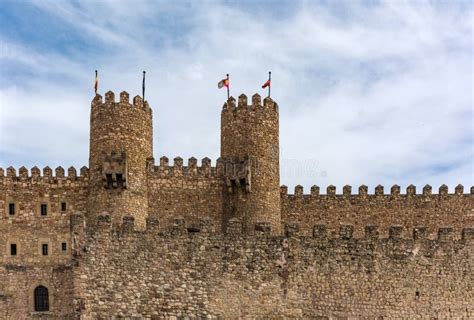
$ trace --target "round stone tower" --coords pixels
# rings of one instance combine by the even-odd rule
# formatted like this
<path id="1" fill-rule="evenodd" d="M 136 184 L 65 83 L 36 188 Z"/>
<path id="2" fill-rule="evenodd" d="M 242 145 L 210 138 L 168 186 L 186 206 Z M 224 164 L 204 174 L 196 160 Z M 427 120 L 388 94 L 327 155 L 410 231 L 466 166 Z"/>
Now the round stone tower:
<path id="1" fill-rule="evenodd" d="M 129 94 L 125 92 L 120 93 L 120 102 L 115 102 L 115 94 L 110 91 L 105 94 L 105 102 L 99 94 L 93 100 L 91 106 L 90 131 L 90 147 L 89 162 L 90 182 L 88 204 L 88 223 L 95 226 L 97 215 L 105 211 L 109 213 L 112 218 L 112 223 L 116 225 L 121 224 L 123 216 L 130 215 L 135 218 L 135 225 L 137 229 L 144 229 L 148 209 L 147 186 L 147 160 L 152 158 L 152 111 L 147 102 L 144 102 L 140 96 L 136 96 L 133 100 L 133 104 L 129 104 Z"/>
<path id="2" fill-rule="evenodd" d="M 260 95 L 256 94 L 252 97 L 252 104 L 248 105 L 246 96 L 242 94 L 239 98 L 237 106 L 234 98 L 230 98 L 224 105 L 221 115 L 221 156 L 226 188 L 224 192 L 224 228 L 230 219 L 237 218 L 241 220 L 244 231 L 248 233 L 254 232 L 256 228 L 266 228 L 271 225 L 272 233 L 277 234 L 281 232 L 281 224 L 279 166 L 279 118 L 278 105 L 270 98 L 265 98 L 262 106 Z"/>

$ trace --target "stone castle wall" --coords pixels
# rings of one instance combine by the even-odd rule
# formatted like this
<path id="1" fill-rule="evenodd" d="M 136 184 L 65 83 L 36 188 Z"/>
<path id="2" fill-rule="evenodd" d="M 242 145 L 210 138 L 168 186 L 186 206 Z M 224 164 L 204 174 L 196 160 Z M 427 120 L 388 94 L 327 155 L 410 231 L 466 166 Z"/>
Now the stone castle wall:
<path id="1" fill-rule="evenodd" d="M 72 167 L 68 169 L 67 176 L 61 167 L 56 168 L 54 176 L 50 167 L 44 168 L 42 172 L 36 167 L 32 168 L 30 174 L 25 167 L 20 168 L 17 175 L 16 169 L 9 167 L 5 176 L 4 170 L 0 168 L 0 319 L 24 319 L 26 315 L 34 316 L 33 297 L 33 289 L 39 285 L 46 285 L 50 291 L 52 306 L 49 314 L 65 318 L 72 312 L 72 287 L 73 279 L 71 262 L 72 256 L 72 249 L 74 240 L 70 230 L 70 212 L 86 213 L 86 203 L 88 187 L 88 169 L 83 166 L 78 177 L 76 170 Z M 46 216 L 42 216 L 40 210 L 40 204 L 47 204 Z M 8 207 L 10 203 L 15 203 L 15 214 L 11 216 Z M 48 255 L 44 256 L 42 252 L 42 244 L 48 244 Z M 12 244 L 16 244 L 17 255 L 12 256 L 10 252 Z M 65 203 L 65 211 L 62 207 L 61 203 Z"/>
<path id="2" fill-rule="evenodd" d="M 150 221 L 146 231 L 134 232 L 132 219 L 128 220 L 120 230 L 112 230 L 109 216 L 101 216 L 100 233 L 88 236 L 89 251 L 78 260 L 76 272 L 82 291 L 74 297 L 83 306 L 82 315 L 87 319 L 101 319 L 130 316 L 156 318 L 171 316 L 197 318 L 207 316 L 226 318 L 259 317 L 337 318 L 342 317 L 381 319 L 386 318 L 417 318 L 421 315 L 426 318 L 470 318 L 474 316 L 471 270 L 473 266 L 472 254 L 474 229 L 464 229 L 461 235 L 454 235 L 451 228 L 440 229 L 436 240 L 427 240 L 425 229 L 419 228 L 405 238 L 401 238 L 401 227 L 390 227 L 388 238 L 380 238 L 376 229 L 368 226 L 364 238 L 354 239 L 352 226 L 342 226 L 335 237 L 328 235 L 324 225 L 315 226 L 313 235 L 301 235 L 296 225 L 286 225 L 286 236 L 275 236 L 267 232 L 258 232 L 251 236 L 241 235 L 242 224 L 235 219 L 231 220 L 227 236 L 213 231 L 212 225 L 204 222 L 202 229 L 191 231 L 186 228 L 187 223 L 181 220 L 158 234 L 157 221 Z"/>
<path id="3" fill-rule="evenodd" d="M 141 97 L 136 96 L 130 104 L 128 92 L 121 92 L 119 101 L 115 102 L 115 94 L 110 91 L 105 94 L 104 102 L 99 94 L 95 97 L 91 105 L 90 134 L 90 155 L 89 159 L 90 177 L 90 196 L 88 200 L 88 209 L 90 221 L 94 222 L 97 215 L 104 211 L 111 212 L 114 223 L 120 223 L 122 216 L 126 214 L 134 216 L 137 222 L 137 227 L 144 227 L 148 211 L 146 161 L 153 156 L 152 121 L 152 111 L 147 102 L 143 102 Z M 105 182 L 104 169 L 108 165 L 112 172 L 120 171 L 124 179 L 125 188 L 108 189 L 104 187 Z M 126 163 L 124 168 L 118 168 L 116 163 L 108 163 L 107 159 L 113 154 L 119 155 L 123 152 Z"/>
<path id="4" fill-rule="evenodd" d="M 281 186 L 281 197 L 282 219 L 285 223 L 299 223 L 302 227 L 302 232 L 310 233 L 312 224 L 319 223 L 327 224 L 331 232 L 336 232 L 340 224 L 351 224 L 355 226 L 355 231 L 358 236 L 363 234 L 364 226 L 373 224 L 379 226 L 386 231 L 390 225 L 402 225 L 409 229 L 421 225 L 426 226 L 431 237 L 435 237 L 438 227 L 451 226 L 459 235 L 463 227 L 474 225 L 474 200 L 472 187 L 470 194 L 465 194 L 463 186 L 459 185 L 455 190 L 454 194 L 449 194 L 447 186 L 440 186 L 438 194 L 432 194 L 431 186 L 424 186 L 422 194 L 417 194 L 414 186 L 409 186 L 404 194 L 400 194 L 400 187 L 392 186 L 390 194 L 385 194 L 382 186 L 375 187 L 375 194 L 368 194 L 368 187 L 360 186 L 358 194 L 352 194 L 349 186 L 343 187 L 343 194 L 336 194 L 335 186 L 328 186 L 326 195 L 321 195 L 317 186 L 311 187 L 311 194 L 304 194 L 302 186 L 296 186 L 294 194 L 289 194 L 286 186 Z"/>
<path id="5" fill-rule="evenodd" d="M 368 194 L 366 186 L 361 187 L 358 195 L 352 195 L 346 186 L 342 195 L 337 194 L 331 185 L 324 196 L 313 186 L 311 195 L 304 195 L 301 187 L 296 187 L 294 195 L 288 195 L 286 186 L 281 188 L 282 224 L 286 236 L 274 236 L 261 231 L 254 235 L 243 234 L 241 221 L 234 219 L 229 220 L 226 236 L 222 232 L 222 214 L 225 188 L 223 163 L 220 159 L 214 168 L 206 157 L 199 165 L 193 157 L 184 166 L 181 158 L 175 158 L 172 166 L 164 156 L 156 167 L 152 161 L 148 162 L 147 176 L 149 205 L 147 231 L 134 231 L 133 220 L 128 219 L 119 230 L 107 219 L 103 220 L 99 230 L 84 229 L 84 217 L 70 223 L 71 217 L 88 215 L 87 206 L 89 171 L 85 166 L 78 177 L 74 168 L 70 168 L 66 175 L 61 167 L 54 170 L 33 168 L 29 174 L 27 168 L 0 170 L 0 248 L 0 293 L 1 319 L 29 314 L 32 318 L 46 315 L 32 312 L 32 289 L 41 283 L 47 285 L 51 295 L 51 317 L 76 317 L 80 312 L 91 319 L 116 315 L 132 315 L 149 316 L 177 315 L 202 316 L 206 314 L 218 317 L 253 316 L 259 317 L 284 315 L 298 317 L 339 316 L 396 318 L 401 315 L 410 318 L 420 314 L 445 318 L 472 317 L 473 311 L 465 302 L 473 298 L 468 271 L 472 266 L 472 245 L 467 244 L 473 231 L 464 227 L 472 225 L 472 195 L 465 193 L 461 185 L 450 195 L 445 185 L 434 195 L 428 186 L 418 195 L 412 186 L 402 195 L 396 185 L 388 196 L 377 186 L 375 195 Z M 8 256 L 8 245 L 13 241 L 18 244 L 18 257 Z M 39 216 L 38 203 L 49 204 L 48 217 Z M 13 201 L 17 206 L 16 216 L 8 217 L 7 204 Z M 41 256 L 41 243 L 50 244 L 50 256 Z M 61 252 L 61 242 L 67 242 L 67 251 Z M 61 212 L 61 202 L 67 202 L 66 212 Z M 374 228 L 364 228 L 368 225 L 379 225 L 378 234 Z M 412 234 L 412 227 L 426 225 Z M 438 228 L 443 225 L 452 226 L 454 230 Z M 389 232 L 391 225 L 402 225 L 401 229 L 393 228 Z"/>
<path id="6" fill-rule="evenodd" d="M 279 195 L 279 115 L 278 106 L 271 98 L 265 98 L 262 104 L 260 95 L 256 94 L 252 96 L 252 103 L 248 105 L 247 96 L 243 94 L 239 96 L 237 105 L 232 97 L 224 104 L 221 114 L 221 158 L 235 166 L 246 160 L 250 163 L 247 176 L 234 176 L 232 180 L 228 182 L 228 192 L 224 193 L 224 221 L 237 217 L 242 220 L 245 232 L 253 232 L 253 228 L 256 223 L 268 223 L 272 228 L 272 232 L 279 233 L 281 225 Z"/>
<path id="7" fill-rule="evenodd" d="M 221 156 L 212 167 L 211 160 L 190 158 L 185 166 L 178 156 L 170 166 L 168 158 L 162 157 L 156 166 L 152 154 L 152 110 L 138 95 L 130 104 L 128 92 L 121 92 L 118 103 L 110 90 L 104 98 L 97 94 L 91 105 L 91 139 L 89 168 L 83 167 L 78 175 L 74 168 L 38 169 L 0 169 L 0 319 L 108 319 L 112 316 L 158 318 L 173 316 L 232 318 L 296 317 L 301 318 L 473 318 L 472 265 L 473 261 L 474 189 L 468 195 L 460 185 L 450 195 L 445 185 L 434 195 L 429 185 L 419 195 L 411 185 L 403 195 L 397 185 L 387 195 L 380 185 L 369 195 L 367 186 L 361 186 L 356 196 L 347 185 L 339 195 L 332 185 L 323 196 L 315 185 L 307 196 L 299 185 L 291 195 L 285 186 L 279 187 L 279 127 L 278 105 L 267 97 L 262 105 L 260 95 L 254 95 L 250 106 L 245 95 L 240 96 L 237 103 L 232 97 L 225 103 L 221 115 Z M 40 284 L 46 286 L 50 294 L 50 311 L 39 313 L 33 311 L 33 289 Z M 11 256 L 11 244 L 17 244 L 17 255 Z M 15 204 L 15 215 L 9 215 L 9 204 Z M 41 215 L 41 204 L 47 206 L 47 215 Z M 48 244 L 48 256 L 42 253 L 43 244 Z"/>
<path id="8" fill-rule="evenodd" d="M 222 192 L 223 188 L 222 175 L 216 168 L 211 166 L 211 160 L 207 158 L 203 159 L 199 166 L 195 157 L 188 160 L 187 166 L 183 166 L 183 160 L 179 157 L 174 158 L 174 164 L 170 166 L 168 158 L 162 156 L 159 166 L 150 165 L 148 173 L 148 188 L 149 210 L 148 217 L 160 220 L 162 228 L 171 225 L 176 218 L 180 217 L 193 224 L 204 218 L 210 218 L 220 231 L 222 227 L 222 213 L 223 209 Z"/>
<path id="9" fill-rule="evenodd" d="M 74 319 L 73 290 L 73 283 L 74 279 L 71 264 L 60 264 L 43 262 L 34 264 L 0 264 L 0 287 L 2 291 L 0 294 L 0 319 L 10 320 L 11 319 Z M 48 286 L 51 307 L 49 312 L 35 312 L 34 308 L 33 293 L 35 288 L 40 285 Z"/>

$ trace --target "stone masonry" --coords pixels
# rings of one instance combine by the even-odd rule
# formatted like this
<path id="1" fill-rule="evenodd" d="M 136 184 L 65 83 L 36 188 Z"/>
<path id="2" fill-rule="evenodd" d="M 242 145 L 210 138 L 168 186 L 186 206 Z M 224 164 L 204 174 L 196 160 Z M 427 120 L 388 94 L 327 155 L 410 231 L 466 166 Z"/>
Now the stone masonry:
<path id="1" fill-rule="evenodd" d="M 388 193 L 379 185 L 372 194 L 366 186 L 360 186 L 356 194 L 346 185 L 339 194 L 332 185 L 321 195 L 319 186 L 313 186 L 307 195 L 299 185 L 290 195 L 287 187 L 279 185 L 279 105 L 271 99 L 253 95 L 249 104 L 245 95 L 225 101 L 221 114 L 221 156 L 213 167 L 210 158 L 187 160 L 163 157 L 156 164 L 153 157 L 152 108 L 137 95 L 130 104 L 128 92 L 121 92 L 117 102 L 114 93 L 109 91 L 104 96 L 96 95 L 91 103 L 89 167 L 63 169 L 39 168 L 0 169 L 0 319 L 238 319 L 242 318 L 383 319 L 474 319 L 473 287 L 474 187 L 467 194 L 460 184 L 451 194 L 443 184 L 435 194 L 427 184 L 419 194 L 412 185 L 404 193 L 395 184 Z"/>

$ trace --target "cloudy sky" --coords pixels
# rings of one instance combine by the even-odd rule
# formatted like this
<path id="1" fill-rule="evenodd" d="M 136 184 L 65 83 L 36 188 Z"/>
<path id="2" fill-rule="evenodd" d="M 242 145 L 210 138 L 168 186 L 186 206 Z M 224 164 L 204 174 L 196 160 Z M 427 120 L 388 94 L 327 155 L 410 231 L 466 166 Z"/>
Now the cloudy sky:
<path id="1" fill-rule="evenodd" d="M 291 188 L 300 183 L 308 193 L 310 185 L 335 185 L 340 193 L 344 184 L 368 185 L 370 192 L 379 183 L 387 188 L 396 183 L 404 188 L 413 182 L 419 190 L 427 183 L 437 189 L 443 182 L 452 189 L 459 183 L 465 184 L 465 192 L 473 183 L 473 107 L 474 97 L 473 74 L 473 3 L 469 1 L 297 1 L 25 1 L 0 0 L 0 166 L 80 167 L 88 163 L 89 108 L 93 93 L 94 69 L 100 72 L 100 93 L 126 90 L 133 96 L 141 93 L 142 70 L 147 70 L 147 97 L 154 110 L 154 156 L 212 158 L 214 163 L 219 154 L 220 110 L 227 94 L 215 85 L 227 73 L 231 73 L 231 95 L 265 93 L 260 86 L 266 79 L 268 70 L 272 71 L 272 96 L 280 105 L 281 182 Z"/>

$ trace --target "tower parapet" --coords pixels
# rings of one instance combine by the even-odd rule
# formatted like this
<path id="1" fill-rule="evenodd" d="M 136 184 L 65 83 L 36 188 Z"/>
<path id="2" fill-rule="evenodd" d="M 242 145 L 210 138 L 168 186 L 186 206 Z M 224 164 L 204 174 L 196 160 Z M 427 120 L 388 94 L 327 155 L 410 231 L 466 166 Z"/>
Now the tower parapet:
<path id="1" fill-rule="evenodd" d="M 90 176 L 90 194 L 88 204 L 88 214 L 89 222 L 94 225 L 98 214 L 106 210 L 110 213 L 113 224 L 121 224 L 123 216 L 128 215 L 134 217 L 137 228 L 144 228 L 148 205 L 147 194 L 146 167 L 147 159 L 152 158 L 152 111 L 147 102 L 139 96 L 134 97 L 131 104 L 129 100 L 129 95 L 126 91 L 121 92 L 119 101 L 115 102 L 115 94 L 109 90 L 105 95 L 104 102 L 100 95 L 96 95 L 91 104 L 90 135 L 90 156 L 89 160 Z"/>
<path id="2" fill-rule="evenodd" d="M 221 157 L 224 163 L 224 169 L 226 184 L 224 194 L 224 227 L 229 219 L 237 218 L 241 220 L 244 232 L 254 232 L 254 226 L 259 223 L 269 223 L 272 229 L 272 233 L 279 233 L 281 229 L 280 197 L 279 184 L 279 120 L 278 105 L 269 97 L 265 98 L 262 106 L 260 95 L 256 94 L 252 96 L 252 103 L 248 105 L 247 96 L 243 94 L 238 97 L 238 104 L 232 96 L 224 105 L 221 114 Z"/>

